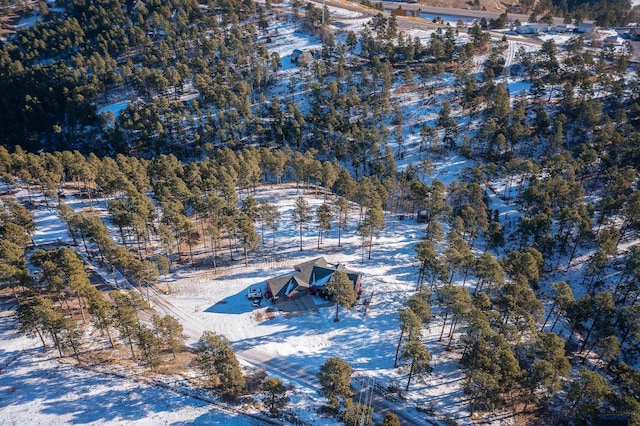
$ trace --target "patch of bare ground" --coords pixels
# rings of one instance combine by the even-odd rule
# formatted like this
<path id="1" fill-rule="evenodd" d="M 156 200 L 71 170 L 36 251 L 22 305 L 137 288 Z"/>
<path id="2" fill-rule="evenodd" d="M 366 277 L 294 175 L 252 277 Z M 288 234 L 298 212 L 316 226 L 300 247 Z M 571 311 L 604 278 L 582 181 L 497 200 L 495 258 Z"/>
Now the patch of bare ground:
<path id="1" fill-rule="evenodd" d="M 254 311 L 253 315 L 253 319 L 257 322 L 260 322 L 269 320 L 274 319 L 276 315 L 274 311 L 270 308 Z"/>
<path id="2" fill-rule="evenodd" d="M 181 375 L 190 368 L 195 357 L 195 354 L 190 352 L 181 352 L 176 354 L 176 359 L 174 360 L 172 354 L 169 354 L 167 359 L 164 364 L 156 368 L 155 373 L 162 375 Z"/>
<path id="3" fill-rule="evenodd" d="M 245 375 L 246 389 L 246 393 L 252 394 L 260 390 L 263 382 L 267 376 L 266 372 L 262 370 L 252 370 L 247 374 Z"/>
<path id="4" fill-rule="evenodd" d="M 125 356 L 127 355 L 120 351 L 118 347 L 114 349 L 96 349 L 85 353 L 81 355 L 82 362 L 88 365 L 108 364 L 117 363 L 121 360 L 123 355 Z"/>
<path id="5" fill-rule="evenodd" d="M 545 411 L 540 407 L 535 405 L 529 404 L 524 412 L 525 407 L 524 404 L 517 404 L 515 408 L 515 412 L 511 410 L 506 410 L 495 412 L 487 412 L 477 411 L 474 415 L 472 419 L 476 425 L 495 424 L 496 422 L 507 423 L 513 426 L 544 425 L 554 423 L 547 423 L 544 418 Z"/>
<path id="6" fill-rule="evenodd" d="M 419 1 L 419 4 L 427 6 L 438 7 L 443 7 L 463 9 L 469 9 L 493 11 L 504 11 L 505 7 L 501 1 L 487 0 L 479 0 L 478 5 L 472 0 L 429 0 L 427 1 Z M 509 5 L 520 2 L 509 2 Z"/>
<path id="7" fill-rule="evenodd" d="M 413 84 L 409 85 L 405 85 L 395 88 L 394 91 L 395 94 L 399 94 L 411 92 L 415 91 L 421 88 L 421 84 Z"/>

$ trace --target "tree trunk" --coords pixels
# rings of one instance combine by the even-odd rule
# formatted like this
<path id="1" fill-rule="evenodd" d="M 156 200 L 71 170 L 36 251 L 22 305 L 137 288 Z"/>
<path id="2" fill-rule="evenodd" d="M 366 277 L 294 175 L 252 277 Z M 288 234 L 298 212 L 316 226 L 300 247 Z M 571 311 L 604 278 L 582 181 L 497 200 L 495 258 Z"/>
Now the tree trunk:
<path id="1" fill-rule="evenodd" d="M 76 294 L 81 312 L 83 323 L 84 324 L 86 324 L 86 318 L 84 310 L 84 306 L 83 301 L 79 293 L 76 290 Z"/>
<path id="2" fill-rule="evenodd" d="M 556 325 L 560 318 L 560 314 L 557 314 L 555 319 L 552 325 L 550 330 L 549 331 L 549 332 L 553 332 L 554 329 Z"/>
<path id="3" fill-rule="evenodd" d="M 56 333 L 52 331 L 50 331 L 55 345 L 57 348 L 59 352 L 59 356 L 62 357 L 63 355 L 61 345 L 58 337 Z"/>
<path id="4" fill-rule="evenodd" d="M 406 391 L 408 391 L 413 374 L 414 369 L 415 359 L 412 359 L 411 367 L 410 370 L 407 384 L 405 390 Z"/>
<path id="5" fill-rule="evenodd" d="M 215 275 L 217 272 L 216 256 L 217 252 L 216 247 L 216 243 L 212 238 L 211 242 L 212 246 L 212 262 L 214 273 Z"/>
<path id="6" fill-rule="evenodd" d="M 442 341 L 442 339 L 446 325 L 446 323 L 448 315 L 448 311 L 449 310 L 445 311 L 445 316 L 443 322 L 443 324 L 441 332 L 439 339 L 439 341 Z"/>
<path id="7" fill-rule="evenodd" d="M 301 221 L 299 230 L 300 244 L 300 251 L 304 250 L 303 249 L 302 236 L 302 223 Z"/>
<path id="8" fill-rule="evenodd" d="M 591 326 L 588 331 L 586 335 L 580 348 L 580 353 L 581 351 L 582 353 L 586 346 L 592 332 L 595 327 L 595 326 L 599 321 L 599 315 L 597 315 L 593 320 Z"/>
<path id="9" fill-rule="evenodd" d="M 110 333 L 109 328 L 108 326 L 105 326 L 105 330 L 107 334 L 111 348 L 115 348 L 115 346 L 112 337 Z"/>
<path id="10" fill-rule="evenodd" d="M 124 230 L 122 226 L 118 225 L 119 231 L 123 245 L 126 249 L 127 247 L 127 242 L 125 236 Z"/>
<path id="11" fill-rule="evenodd" d="M 553 312 L 555 308 L 556 304 L 556 302 L 554 302 L 551 307 L 549 312 L 545 319 L 545 320 L 540 329 L 540 332 L 543 332 L 544 328 L 545 327 Z"/>
<path id="12" fill-rule="evenodd" d="M 398 366 L 398 360 L 399 352 L 401 344 L 404 334 L 405 331 L 403 327 L 401 330 L 401 333 L 398 344 L 396 349 L 394 363 L 394 368 L 397 368 Z"/>
<path id="13" fill-rule="evenodd" d="M 43 336 L 40 330 L 36 326 L 35 330 L 41 341 L 44 349 L 45 348 L 47 347 L 47 346 Z"/>
<path id="14" fill-rule="evenodd" d="M 132 359 L 136 359 L 135 355 L 132 340 L 130 335 L 128 338 L 128 341 L 132 355 Z"/>
<path id="15" fill-rule="evenodd" d="M 79 355 L 76 343 L 73 338 L 69 338 L 69 342 L 71 345 L 75 356 L 77 361 L 80 362 Z"/>
<path id="16" fill-rule="evenodd" d="M 229 236 L 228 239 L 228 245 L 230 253 L 230 260 L 233 261 L 234 259 L 233 257 L 232 242 L 231 236 Z"/>
<path id="17" fill-rule="evenodd" d="M 581 238 L 582 237 L 578 236 L 575 241 L 571 254 L 567 262 L 567 267 L 565 271 L 565 273 L 568 273 L 573 259 L 577 250 L 579 244 L 581 240 Z"/>
<path id="18" fill-rule="evenodd" d="M 136 236 L 137 244 L 139 259 L 141 261 L 143 261 L 141 243 L 139 234 L 136 231 Z"/>
<path id="19" fill-rule="evenodd" d="M 80 226 L 79 229 L 80 229 L 81 239 L 83 243 L 83 246 L 85 251 L 91 260 L 91 257 L 87 247 L 85 238 L 83 228 L 82 230 L 82 226 Z"/>
<path id="20" fill-rule="evenodd" d="M 458 316 L 456 315 L 453 322 L 452 323 L 451 328 L 449 334 L 449 340 L 447 346 L 447 348 L 450 348 L 454 333 L 455 333 L 455 329 L 457 325 L 458 320 Z"/>

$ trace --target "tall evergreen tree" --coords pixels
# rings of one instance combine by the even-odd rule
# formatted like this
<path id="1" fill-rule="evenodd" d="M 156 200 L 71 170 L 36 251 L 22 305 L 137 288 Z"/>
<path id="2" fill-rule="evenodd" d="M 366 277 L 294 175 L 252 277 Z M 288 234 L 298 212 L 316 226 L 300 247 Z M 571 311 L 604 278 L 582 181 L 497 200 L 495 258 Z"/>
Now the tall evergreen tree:
<path id="1" fill-rule="evenodd" d="M 303 231 L 312 218 L 311 212 L 311 208 L 306 200 L 302 197 L 298 197 L 295 202 L 295 206 L 293 212 L 293 220 L 295 224 L 299 229 L 300 247 L 301 252 L 303 250 L 303 246 L 302 239 Z"/>
<path id="2" fill-rule="evenodd" d="M 329 294 L 336 303 L 336 312 L 334 322 L 339 322 L 338 312 L 339 306 L 341 306 L 348 310 L 352 310 L 353 306 L 358 296 L 355 291 L 353 283 L 345 273 L 341 271 L 336 271 L 331 277 L 327 283 L 326 288 Z"/>
<path id="3" fill-rule="evenodd" d="M 351 386 L 351 378 L 352 370 L 349 364 L 340 358 L 328 358 L 324 364 L 320 368 L 318 375 L 322 393 L 329 401 L 329 407 L 336 410 L 338 409 L 341 400 L 344 400 L 352 395 Z"/>

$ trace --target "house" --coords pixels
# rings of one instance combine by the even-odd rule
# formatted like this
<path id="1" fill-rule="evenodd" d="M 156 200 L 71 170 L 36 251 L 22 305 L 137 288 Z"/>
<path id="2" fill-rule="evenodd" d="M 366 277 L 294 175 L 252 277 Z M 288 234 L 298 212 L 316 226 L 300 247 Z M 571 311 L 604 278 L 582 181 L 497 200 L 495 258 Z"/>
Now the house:
<path id="1" fill-rule="evenodd" d="M 536 35 L 540 33 L 549 32 L 551 26 L 547 24 L 541 23 L 526 23 L 526 24 L 516 27 L 515 31 L 519 34 L 527 34 Z"/>
<path id="2" fill-rule="evenodd" d="M 316 54 L 318 52 L 314 49 L 304 50 L 298 49 L 294 49 L 290 56 L 290 62 L 293 64 L 297 64 L 302 59 L 304 59 L 304 63 L 308 63 Z"/>
<path id="3" fill-rule="evenodd" d="M 324 297 L 328 297 L 328 293 L 326 289 L 326 285 L 335 272 L 340 271 L 344 272 L 352 282 L 357 295 L 361 293 L 361 274 L 347 269 L 343 264 L 330 264 L 322 257 L 300 264 L 295 266 L 296 272 L 280 277 L 267 280 L 267 290 L 265 294 L 265 298 L 270 298 L 275 303 L 281 300 L 291 299 L 298 296 L 309 294 L 315 294 Z"/>
<path id="4" fill-rule="evenodd" d="M 574 31 L 576 29 L 574 25 L 568 24 L 554 24 L 551 28 L 552 31 L 556 33 L 566 33 Z"/>
<path id="5" fill-rule="evenodd" d="M 134 4 L 133 5 L 133 10 L 137 11 L 142 10 L 140 9 L 146 10 L 146 5 L 143 0 L 136 0 Z"/>
<path id="6" fill-rule="evenodd" d="M 594 23 L 590 23 L 580 22 L 576 30 L 576 32 L 581 33 L 592 33 L 596 30 L 596 26 Z"/>
<path id="7" fill-rule="evenodd" d="M 621 44 L 622 40 L 622 38 L 616 35 L 610 35 L 612 36 L 608 36 L 603 39 L 603 44 L 606 45 L 616 45 Z"/>

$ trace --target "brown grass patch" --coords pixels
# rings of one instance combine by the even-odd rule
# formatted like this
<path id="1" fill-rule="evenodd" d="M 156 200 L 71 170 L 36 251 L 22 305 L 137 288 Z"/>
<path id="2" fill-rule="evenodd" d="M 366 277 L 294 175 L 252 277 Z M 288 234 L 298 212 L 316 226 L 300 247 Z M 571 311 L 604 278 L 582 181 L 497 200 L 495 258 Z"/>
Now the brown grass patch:
<path id="1" fill-rule="evenodd" d="M 97 349 L 81 354 L 81 360 L 86 364 L 108 364 L 113 363 L 119 361 L 120 357 L 117 349 Z"/>
<path id="2" fill-rule="evenodd" d="M 411 92 L 416 90 L 420 88 L 420 84 L 413 84 L 409 85 L 404 85 L 393 90 L 395 94 L 399 94 Z"/>
<path id="3" fill-rule="evenodd" d="M 165 358 L 166 363 L 157 367 L 155 372 L 159 374 L 166 375 L 178 375 L 184 373 L 186 370 L 191 368 L 190 365 L 192 361 L 195 357 L 195 354 L 188 352 L 181 352 L 176 354 L 176 360 L 173 359 L 173 355 L 169 354 L 167 358 Z"/>

